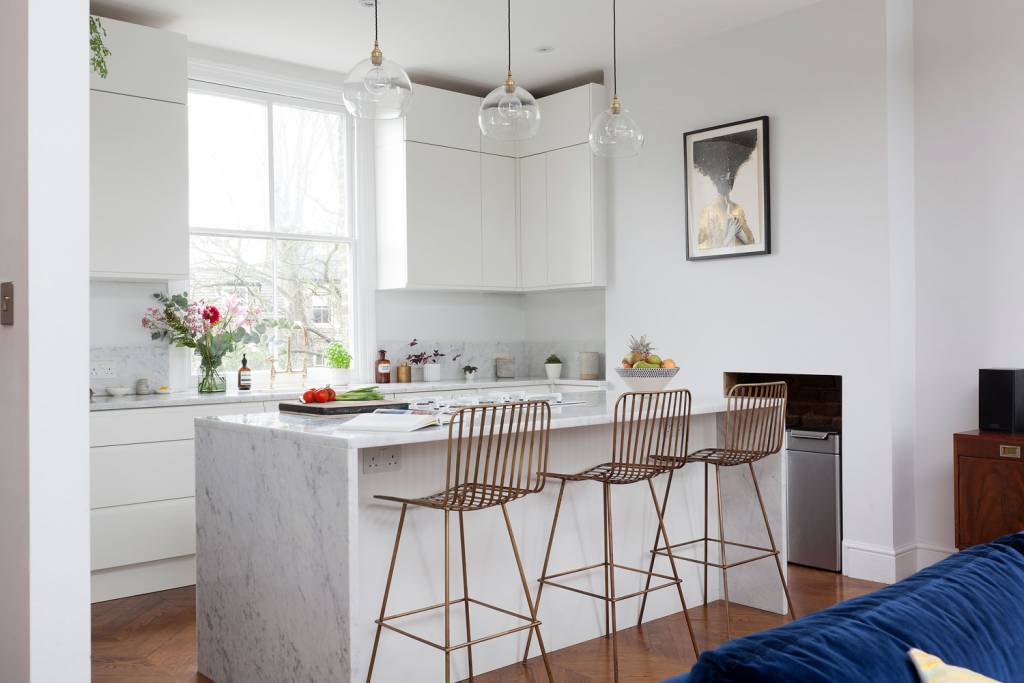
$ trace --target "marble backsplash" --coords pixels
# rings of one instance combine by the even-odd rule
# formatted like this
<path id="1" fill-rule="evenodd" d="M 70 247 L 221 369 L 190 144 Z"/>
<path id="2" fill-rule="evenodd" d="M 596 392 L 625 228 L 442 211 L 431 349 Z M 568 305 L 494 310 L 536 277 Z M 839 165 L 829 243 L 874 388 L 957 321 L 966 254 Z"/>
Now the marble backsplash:
<path id="1" fill-rule="evenodd" d="M 104 395 L 107 386 L 127 386 L 134 394 L 136 381 L 141 378 L 148 379 L 152 389 L 169 384 L 169 347 L 166 343 L 128 346 L 103 346 L 90 348 L 90 361 L 94 363 L 102 361 L 111 363 L 114 368 L 115 379 L 102 379 L 90 378 L 90 388 L 98 395 Z"/>
<path id="2" fill-rule="evenodd" d="M 479 379 L 493 379 L 496 375 L 495 358 L 500 355 L 509 355 L 513 357 L 515 366 L 515 378 L 539 378 L 545 376 L 544 361 L 550 353 L 555 353 L 563 361 L 562 378 L 572 379 L 579 378 L 580 372 L 579 352 L 584 351 L 594 351 L 603 352 L 603 340 L 540 342 L 509 341 L 505 342 L 477 342 L 434 340 L 421 339 L 416 347 L 409 347 L 408 341 L 382 340 L 378 347 L 384 349 L 395 367 L 412 352 L 432 352 L 435 348 L 445 355 L 441 362 L 441 379 L 448 380 L 463 378 L 462 367 L 468 364 L 478 366 Z M 420 372 L 414 367 L 413 380 L 421 380 Z M 603 358 L 598 368 L 603 379 L 604 364 Z"/>

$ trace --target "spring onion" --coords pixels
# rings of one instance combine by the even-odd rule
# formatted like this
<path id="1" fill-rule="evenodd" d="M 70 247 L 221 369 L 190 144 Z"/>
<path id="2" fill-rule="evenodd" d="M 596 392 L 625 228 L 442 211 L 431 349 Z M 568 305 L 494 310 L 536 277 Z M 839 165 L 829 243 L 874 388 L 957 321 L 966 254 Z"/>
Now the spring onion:
<path id="1" fill-rule="evenodd" d="M 383 394 L 379 392 L 377 386 L 370 386 L 350 390 L 343 393 L 337 394 L 335 401 L 359 401 L 380 400 L 384 398 Z"/>

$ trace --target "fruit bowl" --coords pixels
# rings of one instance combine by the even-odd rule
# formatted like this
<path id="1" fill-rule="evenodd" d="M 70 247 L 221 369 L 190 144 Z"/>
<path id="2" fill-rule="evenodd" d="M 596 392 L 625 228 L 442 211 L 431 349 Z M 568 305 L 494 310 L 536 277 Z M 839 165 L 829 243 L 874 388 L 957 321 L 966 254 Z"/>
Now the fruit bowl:
<path id="1" fill-rule="evenodd" d="M 679 371 L 679 367 L 669 368 L 621 368 L 614 368 L 618 374 L 632 391 L 645 392 L 661 391 L 667 386 Z"/>

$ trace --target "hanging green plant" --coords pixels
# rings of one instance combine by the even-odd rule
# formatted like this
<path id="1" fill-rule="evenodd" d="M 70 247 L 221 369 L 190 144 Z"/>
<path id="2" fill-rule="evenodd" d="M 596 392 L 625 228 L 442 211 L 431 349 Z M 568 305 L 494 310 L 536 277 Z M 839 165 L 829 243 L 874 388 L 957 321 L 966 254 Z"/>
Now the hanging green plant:
<path id="1" fill-rule="evenodd" d="M 106 35 L 106 30 L 102 25 L 101 18 L 90 15 L 89 19 L 90 27 L 90 66 L 93 72 L 97 73 L 102 78 L 107 78 L 108 74 L 108 70 L 106 60 L 111 54 L 110 50 L 104 45 L 104 38 Z"/>

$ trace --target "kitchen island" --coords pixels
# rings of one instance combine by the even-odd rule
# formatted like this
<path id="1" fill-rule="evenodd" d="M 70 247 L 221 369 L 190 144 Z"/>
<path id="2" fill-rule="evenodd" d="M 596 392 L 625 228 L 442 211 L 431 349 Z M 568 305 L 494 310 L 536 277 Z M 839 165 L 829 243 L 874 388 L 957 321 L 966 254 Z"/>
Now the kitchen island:
<path id="1" fill-rule="evenodd" d="M 268 413 L 205 418 L 196 421 L 198 669 L 217 683 L 304 680 L 364 680 L 400 506 L 372 498 L 376 494 L 415 497 L 440 491 L 444 484 L 447 426 L 399 434 L 346 431 L 343 419 Z M 443 513 L 414 507 L 409 510 L 389 605 L 392 614 L 443 600 Z M 521 613 L 527 611 L 498 508 L 465 515 L 471 592 L 482 599 Z M 614 396 L 601 394 L 587 405 L 555 407 L 552 411 L 549 470 L 572 473 L 608 460 Z M 551 561 L 551 572 L 601 561 L 601 486 L 582 481 L 567 486 Z M 604 634 L 604 611 L 602 603 L 568 591 L 547 591 L 538 616 L 549 652 Z M 615 559 L 634 566 L 646 566 L 657 525 L 646 485 L 615 487 Z M 558 486 L 549 484 L 544 491 L 508 505 L 531 589 L 540 572 Z M 434 649 L 385 630 L 374 676 L 378 681 L 443 679 L 443 658 Z M 676 473 L 665 523 L 673 543 L 703 536 L 703 467 L 691 464 Z M 765 543 L 763 525 L 745 468 L 734 468 L 722 477 L 727 537 L 729 541 Z M 729 572 L 731 600 L 782 613 L 785 601 L 771 560 L 746 564 Z M 758 475 L 777 538 L 785 539 L 784 459 L 774 456 L 757 463 Z M 522 656 L 526 631 L 474 647 L 474 668 L 478 674 L 516 661 Z M 696 400 L 693 405 L 690 451 L 716 444 L 724 399 Z M 688 606 L 704 602 L 700 566 L 677 561 Z M 675 590 L 651 593 L 645 621 L 680 610 Z M 405 624 L 415 633 L 436 641 L 443 629 L 439 610 Z M 495 633 L 510 627 L 509 617 L 473 612 L 474 633 Z M 603 574 L 597 570 L 575 579 L 581 588 L 603 592 Z M 639 600 L 619 603 L 620 626 L 635 623 Z M 616 574 L 620 595 L 641 588 L 642 577 Z M 461 650 L 452 659 L 455 680 L 468 675 Z M 707 599 L 718 599 L 718 571 L 711 570 Z M 464 636 L 460 610 L 453 610 L 453 640 Z M 658 559 L 658 570 L 668 572 L 668 560 Z M 654 480 L 660 494 L 668 478 Z M 453 577 L 453 595 L 462 584 Z"/>

